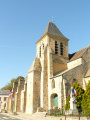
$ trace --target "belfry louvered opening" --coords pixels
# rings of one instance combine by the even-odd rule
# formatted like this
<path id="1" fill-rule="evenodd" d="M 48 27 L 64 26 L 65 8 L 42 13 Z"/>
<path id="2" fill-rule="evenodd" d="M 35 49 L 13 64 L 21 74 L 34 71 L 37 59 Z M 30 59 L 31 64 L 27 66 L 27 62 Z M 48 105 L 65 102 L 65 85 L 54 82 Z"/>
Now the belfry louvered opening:
<path id="1" fill-rule="evenodd" d="M 60 55 L 63 56 L 63 43 L 60 43 Z"/>
<path id="2" fill-rule="evenodd" d="M 56 40 L 55 43 L 55 54 L 58 54 L 58 44 Z"/>

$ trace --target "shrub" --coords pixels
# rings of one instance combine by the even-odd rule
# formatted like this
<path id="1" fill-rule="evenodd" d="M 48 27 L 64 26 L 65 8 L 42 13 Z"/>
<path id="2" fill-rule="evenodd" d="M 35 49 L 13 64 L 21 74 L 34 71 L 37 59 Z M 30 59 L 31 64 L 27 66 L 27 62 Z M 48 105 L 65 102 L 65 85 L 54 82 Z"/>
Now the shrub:
<path id="1" fill-rule="evenodd" d="M 70 105 L 69 100 L 70 102 L 70 96 L 67 96 L 65 108 L 65 110 L 69 110 L 70 109 Z"/>
<path id="2" fill-rule="evenodd" d="M 82 107 L 84 114 L 87 114 L 85 115 L 90 116 L 90 80 L 86 87 L 86 90 L 83 96 L 82 103 Z"/>
<path id="3" fill-rule="evenodd" d="M 77 100 L 76 106 L 78 110 L 79 113 L 82 112 L 81 104 L 82 100 L 82 97 L 84 93 L 84 88 L 83 90 L 79 83 L 75 82 L 76 83 L 72 83 L 74 84 L 70 87 L 74 87 L 76 91 L 77 95 L 76 97 L 75 95 L 76 102 Z M 69 110 L 70 109 L 70 105 L 69 100 L 70 102 L 70 98 L 71 97 L 67 96 L 65 108 L 65 110 Z M 71 88 L 70 91 L 71 93 Z"/>

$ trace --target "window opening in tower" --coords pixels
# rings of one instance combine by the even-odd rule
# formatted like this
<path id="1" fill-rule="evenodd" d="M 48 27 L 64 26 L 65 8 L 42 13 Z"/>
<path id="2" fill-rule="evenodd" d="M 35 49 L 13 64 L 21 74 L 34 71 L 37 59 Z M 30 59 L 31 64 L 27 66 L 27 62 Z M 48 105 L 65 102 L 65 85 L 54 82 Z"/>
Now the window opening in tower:
<path id="1" fill-rule="evenodd" d="M 55 43 L 55 54 L 58 54 L 58 44 L 56 40 Z"/>

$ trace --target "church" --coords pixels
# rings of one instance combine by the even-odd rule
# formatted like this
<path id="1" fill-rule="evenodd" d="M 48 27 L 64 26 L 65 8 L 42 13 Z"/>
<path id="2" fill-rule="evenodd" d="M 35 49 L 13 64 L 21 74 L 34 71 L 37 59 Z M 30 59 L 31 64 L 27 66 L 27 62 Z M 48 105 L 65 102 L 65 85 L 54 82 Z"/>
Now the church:
<path id="1" fill-rule="evenodd" d="M 88 46 L 79 51 L 75 52 L 76 53 L 70 54 L 68 52 L 68 45 L 69 39 L 63 35 L 54 23 L 50 22 L 49 22 L 46 28 L 41 37 L 36 43 L 36 56 L 29 70 L 25 79 L 26 80 L 18 80 L 20 81 L 14 83 L 12 91 L 14 91 L 13 95 L 12 93 L 13 102 L 12 99 L 8 99 L 8 110 L 10 110 L 18 112 L 24 112 L 29 114 L 33 114 L 37 111 L 38 107 L 41 107 L 43 111 L 47 111 L 51 109 L 55 109 L 56 107 L 59 109 L 65 109 L 66 98 L 69 90 L 72 84 L 76 81 L 85 89 L 87 84 L 90 79 L 90 46 Z"/>

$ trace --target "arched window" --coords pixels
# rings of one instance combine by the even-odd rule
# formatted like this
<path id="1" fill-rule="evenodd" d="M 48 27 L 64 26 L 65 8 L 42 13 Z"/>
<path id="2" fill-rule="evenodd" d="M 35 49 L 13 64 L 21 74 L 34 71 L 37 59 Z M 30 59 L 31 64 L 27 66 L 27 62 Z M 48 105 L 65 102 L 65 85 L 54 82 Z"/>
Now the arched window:
<path id="1" fill-rule="evenodd" d="M 72 84 L 76 82 L 78 80 L 74 79 L 72 80 Z"/>
<path id="2" fill-rule="evenodd" d="M 39 51 L 39 55 L 41 58 L 41 45 Z"/>
<path id="3" fill-rule="evenodd" d="M 58 54 L 58 44 L 56 40 L 55 43 L 55 54 Z"/>
<path id="4" fill-rule="evenodd" d="M 55 80 L 53 78 L 52 83 L 52 88 L 55 88 Z"/>
<path id="5" fill-rule="evenodd" d="M 63 43 L 60 43 L 60 55 L 63 56 Z"/>

